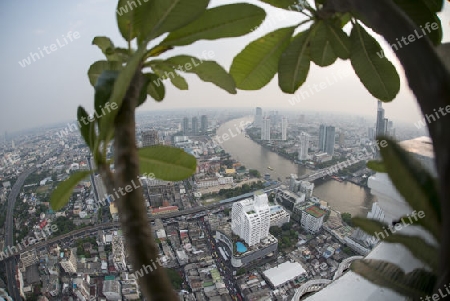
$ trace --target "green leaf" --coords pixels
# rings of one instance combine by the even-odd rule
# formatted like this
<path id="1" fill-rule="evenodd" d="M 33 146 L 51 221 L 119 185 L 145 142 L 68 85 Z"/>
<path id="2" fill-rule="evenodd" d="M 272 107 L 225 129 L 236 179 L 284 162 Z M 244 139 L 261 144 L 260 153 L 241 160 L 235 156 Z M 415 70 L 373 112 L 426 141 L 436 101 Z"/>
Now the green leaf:
<path id="1" fill-rule="evenodd" d="M 74 173 L 67 179 L 58 185 L 58 186 L 53 192 L 50 199 L 50 203 L 53 210 L 58 211 L 68 203 L 69 199 L 72 194 L 73 190 L 77 184 L 87 176 L 91 174 L 91 171 L 79 171 Z"/>
<path id="2" fill-rule="evenodd" d="M 278 80 L 279 86 L 283 92 L 292 94 L 305 82 L 310 68 L 310 43 L 314 29 L 299 33 L 292 41 L 283 53 L 279 61 L 278 72 Z"/>
<path id="3" fill-rule="evenodd" d="M 426 218 L 420 219 L 419 223 L 426 229 L 439 241 L 440 237 L 441 210 L 438 193 L 437 185 L 436 181 L 425 168 L 421 166 L 419 162 L 403 149 L 394 141 L 386 137 L 378 137 L 376 138 L 386 140 L 388 145 L 380 149 L 381 154 L 388 174 L 392 182 L 398 191 L 414 210 L 425 212 Z"/>
<path id="4" fill-rule="evenodd" d="M 116 81 L 115 82 L 112 94 L 110 98 L 110 103 L 111 107 L 115 107 L 120 108 L 123 100 L 132 80 L 136 73 L 137 69 L 141 66 L 143 57 L 146 51 L 146 46 L 141 46 L 132 56 L 127 64 L 120 73 Z M 104 129 L 112 129 L 114 120 L 119 110 L 111 110 L 105 113 L 99 122 L 99 128 Z M 102 129 L 99 134 L 99 139 L 104 141 L 107 143 L 105 140 L 108 135 L 108 131 Z"/>
<path id="5" fill-rule="evenodd" d="M 382 101 L 389 101 L 393 100 L 399 91 L 400 87 L 400 81 L 398 73 L 392 63 L 386 57 L 380 57 L 382 50 L 378 42 L 371 36 L 367 33 L 363 27 L 356 23 L 353 27 L 350 38 L 351 38 L 351 63 L 356 73 L 363 84 L 372 95 Z"/>
<path id="6" fill-rule="evenodd" d="M 328 31 L 323 21 L 319 21 L 314 25 L 315 29 L 310 44 L 310 55 L 313 62 L 319 66 L 323 67 L 328 66 L 332 64 L 337 60 L 337 56 L 333 50 L 328 36 Z"/>
<path id="7" fill-rule="evenodd" d="M 426 242 L 425 240 L 418 236 L 412 236 L 400 234 L 396 234 L 396 231 L 399 231 L 405 227 L 412 225 L 420 220 L 420 216 L 414 215 L 410 215 L 404 219 L 403 223 L 399 223 L 395 226 L 388 227 L 387 225 L 372 219 L 356 217 L 352 218 L 353 226 L 358 227 L 365 232 L 381 240 L 391 243 L 397 243 L 401 244 L 411 252 L 413 256 L 414 256 L 431 267 L 435 271 L 437 270 L 439 257 L 438 254 L 438 249 Z"/>
<path id="8" fill-rule="evenodd" d="M 386 168 L 383 162 L 381 161 L 372 160 L 367 162 L 367 167 L 370 169 L 374 170 L 374 171 L 382 173 L 387 173 Z"/>
<path id="9" fill-rule="evenodd" d="M 161 81 L 166 79 L 169 78 L 172 84 L 176 87 L 181 90 L 188 90 L 188 85 L 185 79 L 182 77 L 177 73 L 175 68 L 170 64 L 164 61 L 160 60 L 155 60 L 150 62 L 152 70 L 160 77 Z"/>
<path id="10" fill-rule="evenodd" d="M 210 82 L 223 89 L 231 94 L 235 94 L 237 93 L 234 80 L 226 71 L 224 68 L 217 63 L 213 61 L 203 61 L 197 58 L 191 56 L 183 55 L 172 57 L 164 61 L 172 65 L 172 67 L 176 69 L 184 72 L 197 74 L 200 79 L 206 82 Z"/>
<path id="11" fill-rule="evenodd" d="M 114 49 L 115 49 L 114 45 L 111 40 L 107 37 L 95 37 L 92 42 L 93 45 L 97 45 L 105 55 L 106 56 L 108 61 L 120 61 L 120 57 L 117 53 L 116 54 Z"/>
<path id="12" fill-rule="evenodd" d="M 237 88 L 244 90 L 257 90 L 265 86 L 274 76 L 277 72 L 279 60 L 283 52 L 289 44 L 292 35 L 296 27 L 289 27 L 276 30 L 250 43 L 234 58 L 230 69 L 230 73 L 233 77 L 236 83 Z"/>
<path id="13" fill-rule="evenodd" d="M 199 40 L 213 40 L 228 37 L 236 37 L 248 34 L 253 29 L 257 28 L 261 24 L 265 17 L 265 11 L 257 6 L 246 3 L 239 3 L 220 6 L 209 9 L 196 20 L 184 27 L 170 33 L 161 44 L 176 46 L 188 45 Z"/>
<path id="14" fill-rule="evenodd" d="M 117 5 L 116 14 L 117 24 L 120 32 L 123 38 L 127 41 L 131 41 L 137 36 L 135 28 L 133 26 L 133 10 L 136 8 L 130 4 L 131 0 L 119 0 Z M 135 4 L 137 2 L 132 2 Z"/>
<path id="15" fill-rule="evenodd" d="M 153 99 L 157 101 L 161 101 L 164 99 L 165 95 L 165 87 L 160 77 L 155 74 L 151 73 L 143 74 L 149 79 L 149 83 L 147 87 L 147 92 Z"/>
<path id="16" fill-rule="evenodd" d="M 440 44 L 443 36 L 442 25 L 440 20 L 436 13 L 431 10 L 430 7 L 434 10 L 438 8 L 436 1 L 424 0 L 394 0 L 395 4 L 401 8 L 420 29 L 413 33 L 410 33 L 417 39 L 417 34 L 421 37 L 426 36 L 430 39 L 435 46 Z M 407 47 L 408 41 L 408 37 L 399 37 L 398 39 L 403 47 Z M 434 30 L 429 26 L 432 24 L 436 24 L 437 28 L 438 29 Z M 427 26 L 429 28 L 424 28 Z M 428 26 L 426 25 L 428 22 Z M 398 45 L 394 45 L 398 47 Z"/>
<path id="17" fill-rule="evenodd" d="M 338 26 L 333 23 L 325 22 L 326 27 L 327 31 L 328 40 L 336 55 L 340 58 L 345 60 L 349 58 L 350 56 L 351 43 L 349 38 L 340 25 Z"/>
<path id="18" fill-rule="evenodd" d="M 92 138 L 92 134 L 90 129 L 90 125 L 91 121 L 90 122 L 89 116 L 85 109 L 81 106 L 79 106 L 77 110 L 77 119 L 80 126 L 80 131 L 82 136 L 84 140 L 91 150 L 92 151 L 94 146 Z M 95 136 L 95 131 L 94 134 Z"/>
<path id="19" fill-rule="evenodd" d="M 380 260 L 368 259 L 354 260 L 350 267 L 352 271 L 360 275 L 376 285 L 392 289 L 400 294 L 417 300 L 421 297 L 432 294 L 434 285 L 436 282 L 436 276 L 433 274 L 423 269 L 416 269 L 406 275 L 403 270 L 394 264 Z"/>
<path id="20" fill-rule="evenodd" d="M 108 102 L 113 90 L 114 84 L 120 72 L 116 70 L 104 70 L 97 80 L 97 82 L 95 85 L 94 108 L 98 116 L 102 116 L 102 110 L 107 102 Z"/>
<path id="21" fill-rule="evenodd" d="M 185 152 L 181 149 L 162 145 L 158 145 L 140 149 L 139 150 L 140 171 L 143 173 L 153 173 L 156 178 L 169 181 L 179 181 L 187 178 L 193 175 L 196 169 L 196 161 L 195 157 Z"/>
<path id="22" fill-rule="evenodd" d="M 343 13 L 336 13 L 335 18 L 334 18 L 336 21 L 338 26 L 342 28 L 350 21 L 352 17 L 351 13 L 347 12 Z"/>
<path id="23" fill-rule="evenodd" d="M 144 74 L 143 79 L 143 83 L 141 91 L 139 96 L 138 101 L 137 107 L 141 106 L 145 101 L 147 98 L 147 92 L 148 86 L 150 83 L 150 79 L 146 76 Z"/>
<path id="24" fill-rule="evenodd" d="M 190 0 L 148 0 L 133 11 L 133 23 L 138 33 L 138 39 L 141 41 L 155 38 L 166 32 L 170 32 L 185 26 L 198 18 L 206 9 L 209 3 L 209 0 L 198 0 L 194 1 Z"/>
<path id="25" fill-rule="evenodd" d="M 105 70 L 121 70 L 123 65 L 119 62 L 115 61 L 107 61 L 101 60 L 103 61 L 97 61 L 93 63 L 90 67 L 88 71 L 88 74 L 89 80 L 92 86 L 95 86 L 97 80 L 100 76 Z"/>
<path id="26" fill-rule="evenodd" d="M 117 56 L 119 61 L 123 62 L 127 62 L 131 56 L 133 52 L 133 51 L 128 49 L 122 48 L 114 48 L 114 52 Z"/>

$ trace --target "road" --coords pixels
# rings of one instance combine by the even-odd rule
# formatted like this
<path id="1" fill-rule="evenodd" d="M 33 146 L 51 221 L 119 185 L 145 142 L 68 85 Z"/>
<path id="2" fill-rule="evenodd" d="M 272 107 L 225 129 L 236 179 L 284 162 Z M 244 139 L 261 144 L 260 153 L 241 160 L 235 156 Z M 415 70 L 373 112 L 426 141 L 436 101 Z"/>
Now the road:
<path id="1" fill-rule="evenodd" d="M 218 249 L 219 245 L 216 242 L 211 232 L 209 227 L 202 218 L 200 224 L 202 228 L 207 234 L 208 246 L 216 263 L 216 265 L 222 276 L 223 276 L 224 282 L 229 292 L 229 295 L 235 300 L 241 300 L 241 293 L 239 288 L 234 279 L 233 271 L 233 267 L 231 266 L 230 259 L 227 261 L 224 260 Z"/>
<path id="2" fill-rule="evenodd" d="M 28 176 L 37 170 L 37 167 L 32 167 L 21 174 L 13 186 L 8 196 L 7 205 L 7 214 L 5 224 L 5 244 L 4 248 L 6 248 L 13 245 L 14 226 L 13 225 L 14 213 L 14 209 L 16 200 L 25 181 Z M 17 283 L 16 278 L 17 263 L 15 257 L 11 257 L 5 260 L 7 281 L 7 285 L 9 294 L 14 300 L 18 301 L 23 300 L 21 299 Z M 43 163 L 49 158 L 54 155 L 56 151 L 54 151 L 39 161 L 37 164 Z"/>
<path id="3" fill-rule="evenodd" d="M 5 249 L 9 246 L 13 247 L 13 213 L 15 205 L 16 200 L 25 181 L 28 176 L 32 173 L 38 169 L 35 167 L 29 169 L 20 175 L 12 188 L 11 192 L 9 194 L 8 199 L 7 214 L 5 224 Z M 18 301 L 23 299 L 21 299 L 16 279 L 16 274 L 17 264 L 15 258 L 11 256 L 11 258 L 6 259 L 6 271 L 8 290 L 9 294 L 13 299 Z"/>

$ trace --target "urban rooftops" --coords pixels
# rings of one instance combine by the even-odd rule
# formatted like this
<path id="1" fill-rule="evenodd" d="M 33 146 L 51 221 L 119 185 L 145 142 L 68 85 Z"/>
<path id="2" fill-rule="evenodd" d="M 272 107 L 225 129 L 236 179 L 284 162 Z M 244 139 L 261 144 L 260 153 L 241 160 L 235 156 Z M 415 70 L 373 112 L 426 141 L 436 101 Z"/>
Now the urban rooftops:
<path id="1" fill-rule="evenodd" d="M 321 209 L 316 206 L 312 206 L 305 209 L 305 212 L 315 217 L 315 218 L 319 218 L 327 213 L 325 211 Z"/>

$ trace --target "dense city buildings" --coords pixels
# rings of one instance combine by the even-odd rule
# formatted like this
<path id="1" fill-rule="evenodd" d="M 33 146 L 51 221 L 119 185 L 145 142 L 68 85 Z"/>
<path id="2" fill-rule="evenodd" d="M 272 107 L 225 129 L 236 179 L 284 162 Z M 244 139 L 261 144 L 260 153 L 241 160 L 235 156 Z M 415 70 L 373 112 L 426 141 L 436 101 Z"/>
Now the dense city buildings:
<path id="1" fill-rule="evenodd" d="M 142 133 L 142 146 L 145 147 L 151 146 L 159 144 L 159 140 L 158 131 L 154 130 L 150 130 Z"/>
<path id="2" fill-rule="evenodd" d="M 182 181 L 165 181 L 143 174 L 127 187 L 108 193 L 101 175 L 93 172 L 74 187 L 68 204 L 57 212 L 51 210 L 48 197 L 58 184 L 68 178 L 71 173 L 95 169 L 95 162 L 78 132 L 59 130 L 40 135 L 16 136 L 8 133 L 8 141 L 0 146 L 2 157 L 0 168 L 0 208 L 4 214 L 17 177 L 28 168 L 37 167 L 36 172 L 30 174 L 17 195 L 12 228 L 17 239 L 8 244 L 4 243 L 11 235 L 9 231 L 0 232 L 0 246 L 5 251 L 0 253 L 2 260 L 17 254 L 18 264 L 9 273 L 17 284 L 18 294 L 33 298 L 37 287 L 48 300 L 66 300 L 70 297 L 81 300 L 138 300 L 142 298 L 137 279 L 157 268 L 164 268 L 181 279 L 176 289 L 181 300 L 232 300 L 240 297 L 247 300 L 291 299 L 309 289 L 308 281 L 329 282 L 349 274 L 345 269 L 346 261 L 356 256 L 369 256 L 381 243 L 384 233 L 371 236 L 346 224 L 342 216 L 346 209 L 367 212 L 367 216 L 382 221 L 394 221 L 401 212 L 391 213 L 392 201 L 385 196 L 397 197 L 381 174 L 374 174 L 365 167 L 366 160 L 372 158 L 376 149 L 367 130 L 375 120 L 343 119 L 305 113 L 297 114 L 269 109 L 265 118 L 260 109 L 261 126 L 257 128 L 252 108 L 245 112 L 181 111 L 138 116 L 136 139 L 141 147 L 168 143 L 196 157 L 195 174 Z M 142 188 L 145 205 L 158 250 L 158 260 L 154 266 L 132 268 L 118 220 L 119 212 L 115 201 L 130 189 Z M 358 185 L 366 188 L 366 182 L 380 201 L 365 204 L 371 211 L 360 209 L 366 197 L 358 196 L 362 203 L 355 207 L 348 199 L 340 199 L 345 187 L 351 186 L 353 191 L 360 191 Z M 405 141 L 400 143 L 425 165 L 433 166 L 426 138 Z M 52 225 L 63 230 L 49 234 L 35 246 L 21 243 L 35 239 Z M 105 150 L 109 159 L 114 156 L 114 149 L 109 146 Z M 332 140 L 333 156 L 326 153 Z M 327 186 L 340 190 L 324 191 Z M 326 181 L 334 181 L 333 185 L 322 185 Z M 231 144 L 237 144 L 237 148 L 229 150 Z M 393 128 L 389 120 L 386 128 Z"/>

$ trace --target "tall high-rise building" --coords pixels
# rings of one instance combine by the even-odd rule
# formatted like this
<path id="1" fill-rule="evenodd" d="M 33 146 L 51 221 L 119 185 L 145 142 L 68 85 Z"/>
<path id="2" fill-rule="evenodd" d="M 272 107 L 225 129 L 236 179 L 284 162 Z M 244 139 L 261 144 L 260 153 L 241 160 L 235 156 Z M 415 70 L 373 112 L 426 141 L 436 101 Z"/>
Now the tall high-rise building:
<path id="1" fill-rule="evenodd" d="M 271 126 L 271 122 L 270 118 L 265 117 L 262 121 L 261 134 L 261 140 L 269 140 L 271 139 L 270 134 Z"/>
<path id="2" fill-rule="evenodd" d="M 189 131 L 189 120 L 186 116 L 184 119 L 183 117 L 182 130 L 184 135 L 188 135 Z"/>
<path id="3" fill-rule="evenodd" d="M 385 120 L 384 116 L 385 112 L 383 108 L 382 107 L 382 102 L 380 101 L 378 101 L 377 117 L 376 124 L 376 130 L 375 135 L 377 136 L 381 135 L 385 135 L 386 131 Z"/>
<path id="4" fill-rule="evenodd" d="M 287 132 L 288 122 L 286 117 L 282 117 L 281 124 L 281 129 L 282 139 L 283 141 L 287 140 Z"/>
<path id="5" fill-rule="evenodd" d="M 261 191 L 259 192 L 255 192 L 253 199 L 249 198 L 238 202 L 233 203 L 231 214 L 232 220 L 231 226 L 233 233 L 237 235 L 247 243 L 250 247 L 260 242 L 261 240 L 269 235 L 270 221 L 270 207 L 269 207 L 267 194 Z"/>
<path id="6" fill-rule="evenodd" d="M 327 153 L 327 154 L 332 156 L 334 154 L 335 138 L 335 127 L 331 126 L 327 126 L 326 129 L 326 133 L 325 150 Z"/>
<path id="7" fill-rule="evenodd" d="M 256 112 L 254 122 L 254 126 L 260 128 L 262 127 L 263 120 L 262 109 L 261 107 L 256 107 Z"/>
<path id="8" fill-rule="evenodd" d="M 326 125 L 322 124 L 321 123 L 319 130 L 319 136 L 318 147 L 320 151 L 325 152 L 326 132 Z"/>
<path id="9" fill-rule="evenodd" d="M 339 135 L 339 144 L 342 148 L 344 146 L 345 138 L 345 137 L 344 133 L 340 132 Z"/>
<path id="10" fill-rule="evenodd" d="M 375 128 L 373 127 L 369 127 L 368 130 L 368 139 L 373 140 L 375 139 Z"/>
<path id="11" fill-rule="evenodd" d="M 208 129 L 208 120 L 207 115 L 202 115 L 201 118 L 201 130 L 202 134 L 206 134 Z"/>
<path id="12" fill-rule="evenodd" d="M 304 161 L 302 160 L 308 160 L 308 156 L 309 138 L 310 137 L 307 133 L 303 132 L 300 135 L 300 143 L 298 153 L 298 160 Z"/>
<path id="13" fill-rule="evenodd" d="M 142 133 L 142 146 L 144 147 L 151 146 L 159 144 L 159 139 L 158 132 L 155 130 L 150 130 Z"/>
<path id="14" fill-rule="evenodd" d="M 198 119 L 197 117 L 193 117 L 192 120 L 192 131 L 193 135 L 198 135 L 199 133 L 199 124 Z"/>

